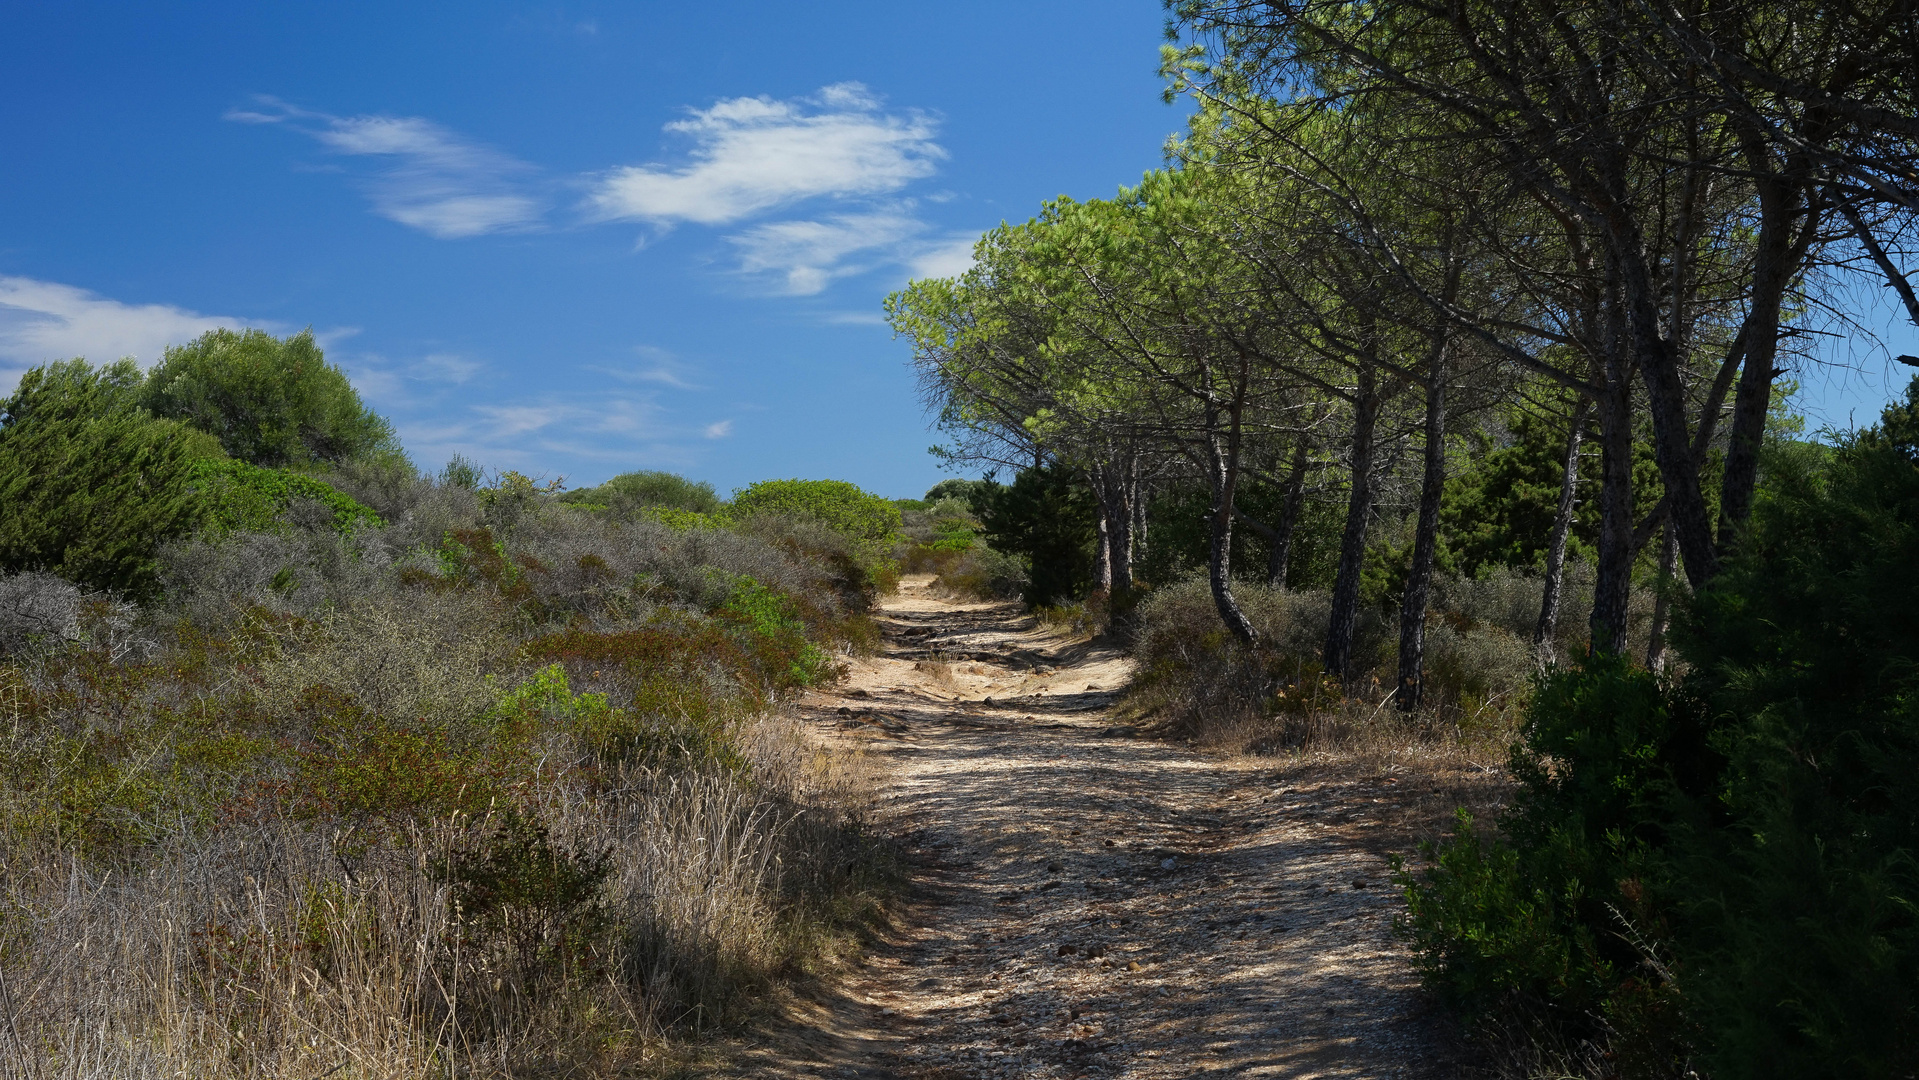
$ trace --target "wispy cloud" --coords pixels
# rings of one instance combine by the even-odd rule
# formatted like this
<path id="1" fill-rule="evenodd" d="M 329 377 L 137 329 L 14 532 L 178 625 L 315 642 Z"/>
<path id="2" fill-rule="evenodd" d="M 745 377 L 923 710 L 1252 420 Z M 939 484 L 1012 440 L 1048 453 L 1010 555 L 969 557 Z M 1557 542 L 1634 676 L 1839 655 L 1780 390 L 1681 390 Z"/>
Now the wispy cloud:
<path id="1" fill-rule="evenodd" d="M 974 265 L 973 251 L 979 239 L 978 234 L 963 234 L 953 236 L 923 246 L 908 255 L 904 262 L 913 278 L 942 278 L 960 276 Z"/>
<path id="2" fill-rule="evenodd" d="M 738 228 L 725 238 L 737 254 L 735 270 L 779 295 L 814 295 L 838 279 L 885 267 L 904 267 L 914 276 L 948 276 L 968 267 L 973 236 L 936 235 L 903 189 L 934 174 L 947 152 L 937 143 L 937 119 L 918 109 L 890 109 L 861 83 L 843 81 L 802 98 L 733 97 L 691 110 L 664 130 L 688 143 L 678 159 L 616 168 L 571 180 L 588 192 L 578 211 L 592 222 L 642 222 L 663 230 L 684 224 Z M 336 155 L 386 159 L 391 165 L 365 181 L 375 212 L 438 237 L 455 238 L 539 228 L 549 219 L 548 193 L 567 181 L 541 177 L 533 167 L 424 118 L 383 115 L 340 117 L 265 97 L 226 116 L 236 122 L 284 126 L 302 132 Z M 690 389 L 670 364 L 615 375 Z M 824 204 L 791 220 L 766 220 L 803 203 Z"/>
<path id="3" fill-rule="evenodd" d="M 932 175 L 945 152 L 934 140 L 937 124 L 920 111 L 884 112 L 879 101 L 859 83 L 841 83 L 825 88 L 811 98 L 784 101 L 762 96 L 725 99 L 666 126 L 668 132 L 690 137 L 694 144 L 685 162 L 622 167 L 602 175 L 591 196 L 592 209 L 603 219 L 726 225 L 766 211 L 816 197 L 867 197 L 896 192 L 912 181 Z"/>
<path id="4" fill-rule="evenodd" d="M 833 279 L 871 269 L 873 255 L 883 256 L 927 228 L 924 223 L 904 212 L 884 212 L 839 214 L 820 221 L 799 220 L 768 223 L 752 227 L 728 239 L 741 250 L 740 270 L 749 274 L 772 274 L 781 281 L 778 291 L 791 295 L 810 295 L 822 291 Z"/>
<path id="5" fill-rule="evenodd" d="M 732 433 L 733 421 L 729 419 L 707 425 L 703 430 L 704 437 L 708 439 L 718 439 L 726 437 Z"/>
<path id="6" fill-rule="evenodd" d="M 698 391 L 706 388 L 688 379 L 687 367 L 673 352 L 651 345 L 634 346 L 632 351 L 641 358 L 644 366 L 632 367 L 590 366 L 586 369 L 629 383 L 652 383 L 686 391 Z"/>
<path id="7" fill-rule="evenodd" d="M 536 170 L 522 161 L 465 138 L 425 118 L 378 115 L 342 117 L 297 107 L 273 98 L 261 97 L 254 108 L 229 110 L 227 120 L 244 123 L 282 125 L 306 134 L 337 154 L 388 159 L 392 164 L 366 183 L 376 213 L 444 240 L 507 231 L 523 231 L 538 226 L 546 210 L 545 201 L 528 188 Z"/>
<path id="8" fill-rule="evenodd" d="M 231 316 L 208 315 L 166 304 L 127 304 L 69 285 L 16 276 L 0 276 L 0 370 L 9 386 L 21 369 L 51 360 L 82 356 L 98 362 L 133 357 L 146 365 L 158 360 L 167 345 L 184 343 L 211 329 L 262 324 Z"/>

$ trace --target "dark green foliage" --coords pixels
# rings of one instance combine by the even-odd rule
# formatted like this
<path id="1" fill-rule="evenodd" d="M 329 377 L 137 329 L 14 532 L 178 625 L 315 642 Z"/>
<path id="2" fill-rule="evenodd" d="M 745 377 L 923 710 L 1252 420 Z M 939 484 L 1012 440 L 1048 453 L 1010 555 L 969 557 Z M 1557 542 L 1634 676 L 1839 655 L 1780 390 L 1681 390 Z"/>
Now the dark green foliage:
<path id="1" fill-rule="evenodd" d="M 1483 1016 L 1520 1000 L 1564 1029 L 1591 1034 L 1603 1017 L 1626 1075 L 1672 1075 L 1689 1053 L 1710 1077 L 1909 1076 L 1919 1064 L 1919 840 L 1919 630 L 1919 381 L 1905 403 L 1825 456 L 1787 445 L 1767 462 L 1767 482 L 1742 545 L 1710 587 L 1686 608 L 1675 642 L 1691 669 L 1682 684 L 1665 685 L 1620 658 L 1596 658 L 1541 682 L 1511 768 L 1521 787 L 1491 844 L 1463 829 L 1422 875 L 1404 877 L 1412 907 L 1404 928 L 1418 948 L 1429 985 L 1465 1014 Z"/>
<path id="2" fill-rule="evenodd" d="M 342 371 L 327 363 L 310 330 L 281 339 L 259 330 L 234 331 L 212 330 L 188 345 L 168 348 L 141 391 L 140 402 L 157 416 L 176 419 L 215 436 L 229 455 L 252 464 L 275 468 L 346 460 L 403 456 L 390 425 L 364 405 Z"/>
<path id="3" fill-rule="evenodd" d="M 1134 566 L 1139 580 L 1156 585 L 1168 584 L 1207 565 L 1210 535 L 1211 492 L 1201 483 L 1163 485 L 1151 498 L 1148 511 L 1149 536 L 1144 555 Z M 1342 526 L 1343 501 L 1309 498 L 1304 501 L 1288 553 L 1287 585 L 1297 588 L 1330 585 Z M 1239 580 L 1264 582 L 1268 575 L 1268 542 L 1242 523 L 1234 523 L 1232 575 Z M 1248 515 L 1271 527 L 1282 519 L 1285 497 L 1284 489 L 1242 480 L 1235 504 Z"/>
<path id="4" fill-rule="evenodd" d="M 1712 810 L 1716 828 L 1690 833 L 1678 868 L 1694 957 L 1687 993 L 1714 1038 L 1706 1056 L 1718 1076 L 1907 1076 L 1919 1065 L 1919 725 L 1919 380 L 1904 403 L 1887 409 L 1880 425 L 1841 442 L 1821 472 L 1815 454 L 1775 454 L 1742 551 L 1690 613 L 1679 641 L 1698 674 L 1689 682 L 1712 701 L 1720 721 L 1714 744 L 1728 759 Z"/>
<path id="5" fill-rule="evenodd" d="M 158 420 L 132 404 L 137 370 L 127 362 L 96 369 L 76 359 L 30 370 L 13 396 L 0 403 L 0 549 L 0 570 L 45 570 L 90 587 L 146 597 L 157 587 L 154 547 L 161 540 L 187 532 L 198 523 L 200 508 L 186 487 L 194 463 L 221 454 L 213 441 L 173 421 Z"/>
<path id="6" fill-rule="evenodd" d="M 1458 1012 L 1478 1020 L 1515 999 L 1569 1027 L 1587 1026 L 1625 976 L 1644 977 L 1633 949 L 1619 934 L 1639 905 L 1647 856 L 1666 836 L 1658 823 L 1668 810 L 1672 759 L 1691 756 L 1698 746 L 1697 725 L 1675 717 L 1665 688 L 1650 674 L 1609 653 L 1551 673 L 1538 686 L 1509 765 L 1519 788 L 1501 822 L 1502 839 L 1483 841 L 1463 817 L 1452 841 L 1427 853 L 1434 865 L 1416 877 L 1407 875 L 1409 912 L 1403 928 L 1416 946 L 1429 987 Z"/>
<path id="7" fill-rule="evenodd" d="M 1532 567 L 1543 562 L 1561 492 L 1569 430 L 1564 416 L 1547 416 L 1532 408 L 1514 407 L 1505 416 L 1510 442 L 1495 446 L 1482 431 L 1474 431 L 1473 463 L 1446 480 L 1441 512 L 1442 547 L 1438 557 L 1444 571 L 1471 578 L 1485 565 Z M 1596 446 L 1588 440 L 1584 447 L 1574 523 L 1568 545 L 1568 557 L 1592 560 L 1597 534 L 1599 471 Z"/>
<path id="8" fill-rule="evenodd" d="M 384 523 L 375 512 L 320 480 L 297 473 L 255 466 L 233 458 L 198 461 L 189 472 L 190 487 L 205 506 L 207 527 L 217 533 L 278 531 L 287 527 L 287 512 L 296 499 L 316 503 L 331 515 L 332 527 L 344 533 L 359 527 L 377 527 Z"/>
<path id="9" fill-rule="evenodd" d="M 949 498 L 965 501 L 969 500 L 973 493 L 991 482 L 986 480 L 972 480 L 952 478 L 937 483 L 924 494 L 923 501 L 929 505 Z"/>
<path id="10" fill-rule="evenodd" d="M 558 501 L 603 508 L 610 516 L 627 521 L 644 509 L 661 507 L 714 516 L 722 509 L 722 503 L 710 483 L 693 481 L 672 473 L 661 471 L 638 471 L 621 474 L 596 487 L 579 489 L 561 494 Z"/>
<path id="11" fill-rule="evenodd" d="M 733 513 L 738 516 L 772 513 L 812 518 L 857 541 L 876 543 L 890 540 L 901 527 L 901 511 L 890 501 L 863 491 L 855 485 L 843 481 L 790 479 L 761 481 L 737 492 L 732 503 Z"/>
<path id="12" fill-rule="evenodd" d="M 989 481 L 972 492 L 969 503 L 993 549 L 1026 559 L 1030 568 L 1029 582 L 1021 596 L 1030 607 L 1082 599 L 1091 587 L 1096 535 L 1096 507 L 1090 491 L 1064 466 L 1022 470 L 1010 486 Z"/>

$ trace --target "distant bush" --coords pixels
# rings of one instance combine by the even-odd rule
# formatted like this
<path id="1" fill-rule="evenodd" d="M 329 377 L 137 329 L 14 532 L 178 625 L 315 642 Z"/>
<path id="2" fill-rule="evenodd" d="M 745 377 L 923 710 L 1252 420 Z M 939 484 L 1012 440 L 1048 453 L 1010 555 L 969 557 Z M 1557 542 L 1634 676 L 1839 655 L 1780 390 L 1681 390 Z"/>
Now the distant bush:
<path id="1" fill-rule="evenodd" d="M 646 510 L 659 509 L 710 516 L 719 514 L 723 504 L 710 483 L 693 481 L 672 473 L 660 471 L 638 471 L 621 474 L 596 487 L 576 489 L 559 495 L 558 501 L 596 508 L 616 518 L 627 520 Z"/>
<path id="2" fill-rule="evenodd" d="M 735 493 L 731 510 L 737 518 L 769 513 L 812 518 L 857 541 L 868 543 L 885 543 L 897 533 L 901 525 L 901 513 L 892 502 L 843 481 L 769 480 L 756 483 Z"/>
<path id="3" fill-rule="evenodd" d="M 1091 494 L 1072 471 L 1063 466 L 1022 470 L 1011 486 L 985 482 L 969 490 L 969 506 L 993 548 L 1024 559 L 1026 583 L 1021 595 L 1029 607 L 1074 601 L 1086 596 L 1092 581 L 1095 517 Z"/>
<path id="4" fill-rule="evenodd" d="M 929 547 L 915 550 L 926 554 L 916 568 L 937 573 L 936 586 L 951 595 L 984 600 L 1011 600 L 1020 598 L 1031 583 L 1024 561 L 980 543 L 973 543 L 958 552 Z"/>
<path id="5" fill-rule="evenodd" d="M 276 468 L 353 460 L 404 457 L 390 425 L 364 405 L 343 372 L 327 363 L 310 330 L 281 339 L 259 330 L 218 330 L 209 331 L 188 345 L 169 347 L 140 388 L 139 402 L 156 416 L 175 419 L 214 436 L 229 456 L 257 465 Z"/>

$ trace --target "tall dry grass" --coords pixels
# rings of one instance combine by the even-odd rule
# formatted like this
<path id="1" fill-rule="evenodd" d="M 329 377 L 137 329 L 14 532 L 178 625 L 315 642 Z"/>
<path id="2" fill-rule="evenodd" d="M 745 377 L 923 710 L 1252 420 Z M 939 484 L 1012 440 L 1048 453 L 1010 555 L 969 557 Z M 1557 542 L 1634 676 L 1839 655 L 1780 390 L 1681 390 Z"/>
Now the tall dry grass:
<path id="1" fill-rule="evenodd" d="M 755 1014 L 775 989 L 841 949 L 891 883 L 888 856 L 862 826 L 871 792 L 860 763 L 832 752 L 779 709 L 785 689 L 824 670 L 807 658 L 849 643 L 833 633 L 857 622 L 840 566 L 811 564 L 802 545 L 713 530 L 688 533 L 532 505 L 498 516 L 471 493 L 427 485 L 384 493 L 393 524 L 352 538 L 303 529 L 182 544 L 167 553 L 169 596 L 144 613 L 41 577 L 0 579 L 0 1077 L 628 1077 L 666 1068 L 690 1041 Z"/>

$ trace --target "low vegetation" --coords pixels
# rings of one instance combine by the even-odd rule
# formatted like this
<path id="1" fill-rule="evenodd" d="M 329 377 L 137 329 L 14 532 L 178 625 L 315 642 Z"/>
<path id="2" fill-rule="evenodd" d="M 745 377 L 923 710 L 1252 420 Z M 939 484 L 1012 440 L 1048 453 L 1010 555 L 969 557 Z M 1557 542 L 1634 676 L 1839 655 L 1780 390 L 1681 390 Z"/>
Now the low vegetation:
<path id="1" fill-rule="evenodd" d="M 864 828 L 868 792 L 857 759 L 829 753 L 780 707 L 791 691 L 834 682 L 847 655 L 874 642 L 866 608 L 891 579 L 882 551 L 898 512 L 847 484 L 786 481 L 764 505 L 718 504 L 707 487 L 655 474 L 605 484 L 616 498 L 569 499 L 514 472 L 491 477 L 458 460 L 436 479 L 420 477 L 379 437 L 337 462 L 316 450 L 295 468 L 248 461 L 137 404 L 138 372 L 74 362 L 32 372 L 0 418 L 0 454 L 42 454 L 42 436 L 93 438 L 105 476 L 135 473 L 151 447 L 186 446 L 156 483 L 107 514 L 59 498 L 26 503 L 72 552 L 107 551 L 96 563 L 56 562 L 25 542 L 6 549 L 0 568 L 0 973 L 7 1071 L 37 1077 L 491 1076 L 628 1075 L 668 1069 L 695 1038 L 762 1013 L 786 983 L 833 966 L 893 885 L 888 852 Z M 161 369 L 191 424 L 220 393 L 182 390 L 198 369 L 173 352 Z M 229 368 L 270 343 L 246 337 L 201 343 Z M 278 447 L 270 461 L 331 444 L 304 436 L 227 444 Z M 146 441 L 95 435 L 101 424 L 157 433 Z M 286 415 L 306 416 L 295 385 Z"/>

